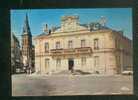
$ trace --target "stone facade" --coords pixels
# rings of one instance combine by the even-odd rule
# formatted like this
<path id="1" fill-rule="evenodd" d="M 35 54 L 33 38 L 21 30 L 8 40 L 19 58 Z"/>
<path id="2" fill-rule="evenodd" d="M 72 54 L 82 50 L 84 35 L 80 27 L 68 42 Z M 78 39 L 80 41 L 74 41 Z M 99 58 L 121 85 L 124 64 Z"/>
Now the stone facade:
<path id="1" fill-rule="evenodd" d="M 104 74 L 120 74 L 122 71 L 127 70 L 132 70 L 132 41 L 123 35 L 123 33 L 119 31 L 115 31 L 99 23 L 81 24 L 79 22 L 79 17 L 77 16 L 63 16 L 61 19 L 61 27 L 53 27 L 48 33 L 45 31 L 34 39 L 35 43 L 35 67 L 36 73 L 46 74 L 49 73 L 57 73 L 66 70 L 80 70 L 86 72 Z"/>

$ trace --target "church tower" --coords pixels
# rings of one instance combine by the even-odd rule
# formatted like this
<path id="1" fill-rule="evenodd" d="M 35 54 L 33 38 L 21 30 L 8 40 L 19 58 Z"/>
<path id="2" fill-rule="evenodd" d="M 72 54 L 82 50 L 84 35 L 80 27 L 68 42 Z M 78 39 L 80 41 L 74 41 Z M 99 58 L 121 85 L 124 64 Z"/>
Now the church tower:
<path id="1" fill-rule="evenodd" d="M 23 60 L 24 68 L 27 69 L 31 69 L 32 65 L 32 37 L 29 25 L 28 17 L 27 13 L 24 21 L 24 23 L 22 35 L 22 50 Z"/>

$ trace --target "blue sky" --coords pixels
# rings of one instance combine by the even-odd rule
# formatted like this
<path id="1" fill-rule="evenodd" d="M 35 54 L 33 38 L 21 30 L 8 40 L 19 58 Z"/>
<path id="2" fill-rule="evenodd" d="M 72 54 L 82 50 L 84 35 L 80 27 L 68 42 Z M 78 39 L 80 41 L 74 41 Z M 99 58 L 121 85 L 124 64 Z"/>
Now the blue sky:
<path id="1" fill-rule="evenodd" d="M 86 9 L 37 9 L 15 10 L 11 10 L 11 32 L 14 32 L 16 36 L 20 39 L 22 32 L 24 21 L 26 13 L 27 13 L 29 18 L 29 22 L 31 30 L 32 35 L 35 36 L 42 33 L 42 29 L 44 24 L 47 23 L 49 27 L 54 26 L 60 26 L 60 22 L 61 16 L 68 15 L 78 15 L 80 19 L 80 23 L 82 24 L 99 21 L 102 15 L 103 16 L 107 18 L 106 26 L 115 30 L 122 30 L 124 31 L 124 35 L 132 39 L 132 9 L 130 8 L 96 8 L 88 9 L 84 8 Z"/>

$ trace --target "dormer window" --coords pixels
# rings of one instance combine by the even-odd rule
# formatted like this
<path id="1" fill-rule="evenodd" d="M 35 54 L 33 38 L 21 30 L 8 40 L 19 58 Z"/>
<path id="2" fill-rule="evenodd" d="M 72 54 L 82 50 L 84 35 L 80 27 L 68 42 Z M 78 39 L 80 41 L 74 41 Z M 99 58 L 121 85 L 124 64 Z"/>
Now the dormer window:
<path id="1" fill-rule="evenodd" d="M 61 27 L 63 31 L 73 31 L 77 28 L 75 28 L 77 25 L 79 18 L 78 16 L 63 16 L 61 20 L 62 20 L 61 26 L 62 25 Z"/>
<path id="2" fill-rule="evenodd" d="M 100 30 L 99 29 L 101 28 L 101 24 L 99 23 L 92 23 L 88 26 L 90 27 L 90 31 Z"/>

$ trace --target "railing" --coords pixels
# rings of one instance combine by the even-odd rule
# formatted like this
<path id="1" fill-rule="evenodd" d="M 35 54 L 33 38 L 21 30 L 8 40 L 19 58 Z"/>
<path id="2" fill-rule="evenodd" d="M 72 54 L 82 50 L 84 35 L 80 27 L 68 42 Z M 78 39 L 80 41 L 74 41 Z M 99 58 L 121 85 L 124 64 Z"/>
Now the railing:
<path id="1" fill-rule="evenodd" d="M 53 53 L 62 53 L 63 51 L 63 49 L 51 49 L 50 52 Z"/>
<path id="2" fill-rule="evenodd" d="M 55 55 L 59 55 L 63 54 L 63 49 L 51 49 L 50 52 L 50 54 L 54 56 Z"/>
<path id="3" fill-rule="evenodd" d="M 50 54 L 54 56 L 55 55 L 63 55 L 76 54 L 85 54 L 92 53 L 92 51 L 91 47 L 82 47 L 80 48 L 65 49 L 52 49 L 50 50 Z"/>
<path id="4" fill-rule="evenodd" d="M 41 52 L 40 54 L 40 52 L 35 54 L 35 56 L 45 56 L 49 55 L 53 56 L 64 55 L 69 55 L 82 54 L 88 54 L 92 53 L 92 48 L 90 47 L 79 47 L 81 48 L 76 48 L 64 49 L 60 48 L 62 49 L 52 49 L 48 52 L 49 51 L 45 52 Z"/>
<path id="5" fill-rule="evenodd" d="M 74 48 L 76 49 L 76 53 L 81 53 L 79 54 L 86 53 L 92 53 L 92 51 L 91 47 L 83 47 L 79 48 Z"/>
<path id="6" fill-rule="evenodd" d="M 75 49 L 64 49 L 63 53 L 66 54 L 74 54 L 75 53 Z"/>

